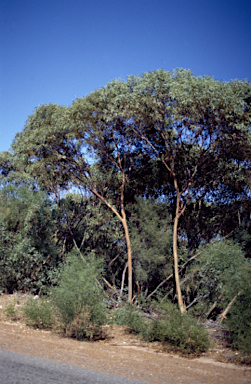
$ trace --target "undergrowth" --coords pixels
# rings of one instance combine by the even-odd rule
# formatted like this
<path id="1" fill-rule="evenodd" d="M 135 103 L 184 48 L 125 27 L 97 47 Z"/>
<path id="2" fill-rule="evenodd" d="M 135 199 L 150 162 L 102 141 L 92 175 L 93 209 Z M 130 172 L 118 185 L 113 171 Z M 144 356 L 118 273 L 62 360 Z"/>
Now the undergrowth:
<path id="1" fill-rule="evenodd" d="M 52 328 L 55 323 L 53 312 L 52 302 L 45 297 L 37 298 L 32 296 L 24 305 L 22 309 L 23 316 L 26 318 L 27 324 L 33 327 L 41 329 L 48 328 Z"/>
<path id="2" fill-rule="evenodd" d="M 209 348 L 209 342 L 207 333 L 202 325 L 198 324 L 197 321 L 187 314 L 186 315 L 182 315 L 174 304 L 170 303 L 166 303 L 157 307 L 159 314 L 155 319 L 151 320 L 144 315 L 144 312 L 137 309 L 135 307 L 126 305 L 118 310 L 114 320 L 116 324 L 126 326 L 145 340 L 150 342 L 155 341 L 163 342 L 166 346 L 172 347 L 185 353 L 197 353 L 205 351 Z"/>
<path id="3" fill-rule="evenodd" d="M 102 326 L 107 322 L 106 311 L 104 303 L 104 292 L 98 281 L 100 270 L 98 263 L 91 259 L 84 262 L 77 253 L 72 252 L 67 258 L 67 262 L 61 274 L 61 277 L 58 286 L 52 292 L 51 298 L 56 310 L 57 315 L 63 330 L 67 336 L 76 338 L 80 340 L 87 339 L 91 340 L 94 339 L 103 338 L 104 334 Z"/>

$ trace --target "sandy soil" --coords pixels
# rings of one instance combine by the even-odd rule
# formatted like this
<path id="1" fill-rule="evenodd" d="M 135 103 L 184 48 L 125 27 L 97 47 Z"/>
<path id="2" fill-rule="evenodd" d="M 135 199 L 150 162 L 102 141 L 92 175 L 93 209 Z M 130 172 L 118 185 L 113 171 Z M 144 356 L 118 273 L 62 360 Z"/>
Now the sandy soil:
<path id="1" fill-rule="evenodd" d="M 157 384 L 178 383 L 199 383 L 230 384 L 251 383 L 251 367 L 237 365 L 232 363 L 221 362 L 216 360 L 232 361 L 235 352 L 226 348 L 221 341 L 213 346 L 210 351 L 200 357 L 186 358 L 166 352 L 159 343 L 152 344 L 142 343 L 136 336 L 131 334 L 123 327 L 116 326 L 108 330 L 109 335 L 108 339 L 91 343 L 74 340 L 65 337 L 60 333 L 42 330 L 37 330 L 26 326 L 21 317 L 13 321 L 8 318 L 4 312 L 10 302 L 15 301 L 17 310 L 25 299 L 24 296 L 10 295 L 0 295 L 0 349 L 4 349 L 46 359 L 69 364 L 103 372 L 122 376 Z M 211 328 L 209 323 L 209 331 L 213 334 L 218 331 Z"/>

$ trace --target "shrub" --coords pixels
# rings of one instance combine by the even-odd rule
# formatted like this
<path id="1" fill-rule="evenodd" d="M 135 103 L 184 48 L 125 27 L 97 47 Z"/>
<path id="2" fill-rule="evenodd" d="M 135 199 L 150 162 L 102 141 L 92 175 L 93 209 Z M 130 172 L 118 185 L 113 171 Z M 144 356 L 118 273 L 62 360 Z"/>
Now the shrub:
<path id="1" fill-rule="evenodd" d="M 43 192 L 36 192 L 30 188 L 29 184 L 17 187 L 11 183 L 0 189 L 0 291 L 11 293 L 18 291 L 29 292 L 35 294 L 47 293 L 51 287 L 57 283 L 60 272 L 60 267 L 62 263 L 62 257 L 54 240 L 55 226 L 55 222 L 52 217 L 53 208 L 51 203 Z"/>
<path id="2" fill-rule="evenodd" d="M 42 329 L 45 328 L 51 328 L 54 322 L 53 317 L 53 310 L 51 302 L 45 297 L 41 298 L 31 297 L 24 305 L 22 309 L 23 314 L 24 316 L 27 320 L 27 324 L 34 327 Z"/>
<path id="3" fill-rule="evenodd" d="M 226 324 L 231 332 L 229 337 L 231 342 L 234 347 L 239 349 L 246 355 L 251 355 L 251 291 L 250 282 L 246 289 L 243 289 L 243 291 L 231 308 L 229 313 L 227 316 Z"/>
<path id="4" fill-rule="evenodd" d="M 143 336 L 147 333 L 147 324 L 143 317 L 143 313 L 132 305 L 127 304 L 122 307 L 116 312 L 116 317 L 115 315 L 114 321 L 116 324 L 126 326 L 130 328 L 130 330 Z"/>
<path id="5" fill-rule="evenodd" d="M 200 248 L 201 253 L 196 264 L 192 267 L 193 273 L 193 279 L 188 282 L 187 287 L 187 291 L 191 294 L 190 301 L 197 297 L 198 299 L 195 305 L 188 311 L 196 316 L 205 316 L 212 305 L 224 291 L 223 299 L 218 304 L 215 309 L 211 314 L 211 317 L 216 317 L 226 307 L 228 303 L 241 289 L 242 274 L 243 270 L 242 267 L 245 261 L 241 247 L 233 242 L 232 240 L 224 240 L 220 241 L 216 241 Z"/>
<path id="6" fill-rule="evenodd" d="M 102 326 L 106 321 L 105 307 L 103 299 L 103 290 L 97 282 L 100 270 L 99 266 L 95 260 L 90 260 L 85 263 L 78 254 L 73 251 L 68 255 L 65 266 L 62 272 L 58 287 L 55 288 L 52 293 L 52 300 L 54 304 L 63 329 L 67 336 L 74 337 L 81 340 L 86 338 L 89 339 L 103 337 Z"/>
<path id="7" fill-rule="evenodd" d="M 201 352 L 206 350 L 209 346 L 209 342 L 207 334 L 203 326 L 199 324 L 191 317 L 188 314 L 182 315 L 176 306 L 171 303 L 166 303 L 161 306 L 164 314 L 163 318 L 153 320 L 149 326 L 147 337 L 148 341 L 161 341 L 171 345 L 185 352 Z"/>
<path id="8" fill-rule="evenodd" d="M 157 307 L 158 316 L 155 320 L 151 320 L 144 318 L 144 313 L 131 305 L 124 306 L 118 310 L 114 321 L 116 324 L 128 326 L 133 331 L 137 333 L 148 341 L 159 341 L 163 342 L 167 345 L 174 347 L 184 352 L 201 352 L 206 350 L 209 346 L 209 342 L 207 334 L 203 326 L 199 324 L 188 314 L 182 315 L 178 309 L 174 304 L 169 302 Z"/>
<path id="9" fill-rule="evenodd" d="M 9 316 L 12 320 L 16 320 L 17 319 L 17 315 L 15 307 L 15 302 L 11 302 L 13 303 L 10 303 L 4 311 L 4 313 L 8 318 Z"/>

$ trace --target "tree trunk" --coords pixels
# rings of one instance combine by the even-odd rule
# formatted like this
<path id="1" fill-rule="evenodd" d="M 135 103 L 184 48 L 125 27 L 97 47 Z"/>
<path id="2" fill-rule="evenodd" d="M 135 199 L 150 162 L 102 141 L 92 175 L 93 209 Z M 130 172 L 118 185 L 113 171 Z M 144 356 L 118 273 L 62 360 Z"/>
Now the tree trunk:
<path id="1" fill-rule="evenodd" d="M 120 292 L 119 298 L 121 297 L 123 292 L 124 286 L 125 276 L 126 270 L 128 267 L 128 261 L 127 261 L 124 268 L 122 276 L 122 280 Z"/>
<path id="2" fill-rule="evenodd" d="M 226 320 L 226 316 L 234 303 L 237 299 L 242 293 L 244 291 L 240 291 L 230 302 L 226 308 L 219 316 L 217 320 L 217 322 L 221 323 L 225 318 Z"/>
<path id="3" fill-rule="evenodd" d="M 223 292 L 222 292 L 217 299 L 213 304 L 205 316 L 205 318 L 208 318 L 209 316 L 215 308 L 217 305 L 221 300 L 225 293 Z"/>
<path id="4" fill-rule="evenodd" d="M 124 195 L 126 183 L 126 178 L 124 170 L 121 168 L 122 177 L 121 194 L 121 208 L 122 222 L 124 229 L 126 240 L 127 247 L 128 263 L 128 303 L 131 304 L 132 302 L 132 253 L 131 244 L 128 226 L 127 223 L 127 219 L 124 204 Z M 120 161 L 120 165 L 121 167 L 121 162 Z"/>
<path id="5" fill-rule="evenodd" d="M 154 291 L 149 294 L 146 298 L 147 299 L 148 299 L 157 292 L 158 289 L 162 286 L 169 280 L 173 277 L 173 274 L 170 275 L 159 284 L 154 290 Z M 179 269 L 180 271 L 185 268 L 185 266 L 200 255 L 200 252 L 198 253 L 193 256 L 182 265 Z"/>
<path id="6" fill-rule="evenodd" d="M 97 190 L 94 188 L 91 189 L 94 194 L 110 208 L 113 213 L 118 217 L 122 224 L 124 229 L 127 247 L 128 263 L 128 303 L 132 303 L 132 252 L 130 239 L 129 232 L 125 210 L 124 205 L 124 195 L 125 181 L 125 177 L 123 173 L 123 181 L 121 189 L 121 216 L 118 212 L 103 196 L 99 194 Z"/>
<path id="7" fill-rule="evenodd" d="M 122 222 L 124 229 L 126 240 L 127 247 L 128 263 L 128 303 L 131 303 L 132 301 L 132 252 L 130 239 L 128 226 L 127 224 L 125 212 L 122 210 L 123 221 Z"/>
<path id="8" fill-rule="evenodd" d="M 177 296 L 178 298 L 178 303 L 181 314 L 186 313 L 186 307 L 184 304 L 181 292 L 179 275 L 178 260 L 177 236 L 178 222 L 180 214 L 179 209 L 179 203 L 180 197 L 178 193 L 177 195 L 176 210 L 175 220 L 174 218 L 173 237 L 173 248 L 174 268 L 175 280 Z"/>

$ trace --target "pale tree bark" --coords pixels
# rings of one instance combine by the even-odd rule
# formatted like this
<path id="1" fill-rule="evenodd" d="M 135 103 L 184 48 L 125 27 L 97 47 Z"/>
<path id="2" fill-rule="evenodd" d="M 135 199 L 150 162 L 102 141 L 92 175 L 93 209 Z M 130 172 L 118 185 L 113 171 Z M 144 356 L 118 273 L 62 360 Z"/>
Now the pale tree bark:
<path id="1" fill-rule="evenodd" d="M 130 239 L 128 226 L 126 220 L 126 216 L 122 222 L 124 229 L 126 239 L 127 247 L 128 266 L 128 303 L 131 303 L 132 301 L 132 254 L 131 243 Z M 124 217 L 123 213 L 122 211 L 122 214 Z"/>
<path id="2" fill-rule="evenodd" d="M 177 193 L 176 210 L 175 219 L 174 217 L 173 236 L 173 248 L 174 266 L 174 270 L 176 289 L 177 294 L 179 307 L 181 314 L 186 313 L 186 307 L 183 301 L 182 293 L 181 292 L 179 275 L 178 256 L 177 235 L 179 217 L 180 217 L 184 210 L 184 206 L 180 211 L 180 195 L 178 191 Z M 174 186 L 177 187 L 177 181 Z"/>
<path id="3" fill-rule="evenodd" d="M 174 183 L 174 187 L 176 192 L 176 211 L 174 220 L 173 235 L 173 247 L 174 269 L 175 281 L 179 307 L 181 314 L 186 313 L 186 306 L 183 300 L 181 292 L 179 276 L 178 259 L 177 234 L 178 227 L 178 223 L 180 216 L 184 213 L 186 205 L 180 208 L 180 198 L 183 192 L 180 192 L 175 172 L 174 170 L 175 156 L 172 155 L 170 167 L 164 158 L 160 157 L 159 152 L 147 137 L 147 136 L 139 132 L 135 129 L 133 129 L 135 133 L 145 141 L 150 148 L 154 151 L 157 156 L 162 162 L 165 167 L 170 174 L 173 179 Z M 167 149 L 169 146 L 166 137 L 164 133 L 161 134 Z M 183 191 L 186 192 L 190 185 L 190 181 L 189 181 Z M 196 174 L 197 166 L 193 173 L 192 178 Z"/>
<path id="4" fill-rule="evenodd" d="M 217 305 L 221 300 L 225 293 L 223 292 L 222 292 L 217 299 L 210 308 L 206 315 L 205 314 L 205 318 L 208 318 L 209 316 L 215 308 Z"/>
<path id="5" fill-rule="evenodd" d="M 219 316 L 217 320 L 217 322 L 221 323 L 225 318 L 226 320 L 226 316 L 234 303 L 237 299 L 242 293 L 244 291 L 240 291 L 230 302 L 226 308 Z"/>
<path id="6" fill-rule="evenodd" d="M 170 274 L 167 278 L 162 281 L 154 290 L 154 291 L 149 294 L 146 298 L 146 300 L 148 299 L 155 294 L 158 290 L 160 288 L 169 280 L 173 277 L 173 274 Z M 186 265 L 190 263 L 193 260 L 197 258 L 200 254 L 200 252 L 198 253 L 193 256 L 188 260 L 179 268 L 179 272 L 186 267 Z"/>
<path id="7" fill-rule="evenodd" d="M 119 297 L 121 297 L 123 292 L 124 287 L 125 275 L 126 271 L 128 267 L 128 261 L 127 261 L 124 268 L 122 276 L 122 280 L 121 285 L 120 293 Z"/>
<path id="8" fill-rule="evenodd" d="M 121 188 L 121 212 L 123 220 L 122 221 L 123 226 L 125 234 L 126 242 L 127 246 L 128 266 L 128 303 L 132 303 L 132 251 L 130 238 L 129 231 L 127 223 L 127 219 L 124 204 L 124 193 L 126 181 L 126 178 L 124 173 L 121 169 L 122 173 L 123 180 Z"/>
<path id="9" fill-rule="evenodd" d="M 127 219 L 124 204 L 124 192 L 126 183 L 126 179 L 124 171 L 121 168 L 122 178 L 121 192 L 120 199 L 120 203 L 121 213 L 120 215 L 116 208 L 109 203 L 97 190 L 93 185 L 90 189 L 103 203 L 105 203 L 108 208 L 116 215 L 121 222 L 124 230 L 127 248 L 128 268 L 128 303 L 132 303 L 132 253 L 131 244 L 128 225 L 127 223 Z"/>

